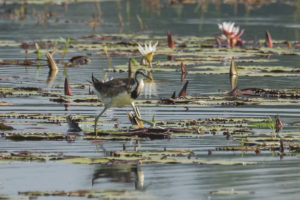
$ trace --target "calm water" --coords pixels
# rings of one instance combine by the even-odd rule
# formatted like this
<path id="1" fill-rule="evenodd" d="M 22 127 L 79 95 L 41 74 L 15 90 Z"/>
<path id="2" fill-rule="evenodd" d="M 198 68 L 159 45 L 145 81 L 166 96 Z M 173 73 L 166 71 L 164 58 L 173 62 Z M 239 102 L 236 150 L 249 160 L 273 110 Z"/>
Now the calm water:
<path id="1" fill-rule="evenodd" d="M 299 4 L 294 1 L 253 6 L 252 10 L 243 4 L 233 5 L 229 4 L 197 3 L 170 6 L 166 1 L 122 1 L 110 1 L 100 2 L 103 22 L 93 31 L 85 22 L 97 14 L 96 3 L 75 3 L 67 5 L 27 5 L 27 18 L 23 21 L 8 18 L 5 13 L 21 8 L 19 4 L 0 5 L 0 41 L 32 41 L 47 38 L 69 37 L 77 39 L 85 35 L 119 33 L 138 33 L 140 29 L 136 15 L 140 16 L 145 27 L 144 34 L 165 36 L 169 29 L 176 36 L 213 36 L 218 32 L 217 23 L 224 21 L 233 21 L 246 31 L 242 38 L 247 40 L 264 39 L 265 31 L 269 30 L 272 34 L 273 39 L 294 41 L 299 39 L 300 15 Z M 139 166 L 144 176 L 144 193 L 156 196 L 156 199 L 266 199 L 298 199 L 300 194 L 299 188 L 300 182 L 299 168 L 300 162 L 299 158 L 285 158 L 273 157 L 269 151 L 258 157 L 249 152 L 243 158 L 240 153 L 226 153 L 216 152 L 212 158 L 207 156 L 207 150 L 214 150 L 216 146 L 234 144 L 232 140 L 225 140 L 224 136 L 208 136 L 198 139 L 178 139 L 150 141 L 143 141 L 140 149 L 160 150 L 166 147 L 170 149 L 191 149 L 202 159 L 218 159 L 252 161 L 258 161 L 259 165 L 247 166 L 169 165 L 156 164 Z M 11 163 L 0 163 L 0 194 L 16 195 L 19 191 L 36 190 L 43 191 L 89 189 L 141 189 L 136 181 L 138 178 L 137 167 L 123 166 L 80 165 L 49 162 L 45 163 L 27 162 L 13 162 Z M 204 108 L 192 107 L 186 113 L 185 108 L 153 107 L 143 107 L 141 111 L 144 118 L 149 119 L 155 114 L 157 120 L 173 120 L 215 117 L 255 116 L 260 117 L 280 115 L 287 131 L 299 130 L 298 126 L 290 125 L 300 119 L 300 108 L 290 106 L 272 106 L 260 107 L 248 106 L 246 107 L 208 107 Z M 30 142 L 32 141 L 14 142 L 0 138 L 0 151 L 22 151 L 60 153 L 92 157 L 103 156 L 103 151 L 97 152 L 95 147 L 89 141 L 79 140 L 73 143 L 62 141 Z M 66 112 L 63 105 L 51 102 L 47 99 L 33 96 L 26 98 L 7 97 L 0 100 L 13 103 L 13 106 L 0 106 L 0 112 L 49 113 L 56 115 L 72 114 L 95 115 L 102 108 L 91 106 L 70 106 Z M 0 86 L 16 87 L 21 86 L 37 86 L 46 90 L 48 67 L 41 67 L 37 76 L 36 67 L 10 66 L 0 66 L 0 76 L 18 76 L 17 79 L 0 80 Z M 230 89 L 228 75 L 190 75 L 186 78 L 190 81 L 189 94 L 207 94 Z M 89 65 L 67 70 L 71 84 L 87 83 L 92 73 L 102 77 L 107 64 L 107 58 L 93 55 Z M 252 77 L 239 77 L 239 87 L 290 88 L 299 87 L 299 77 L 275 77 L 262 78 Z M 154 75 L 157 89 L 156 96 L 141 95 L 140 99 L 156 99 L 170 96 L 174 90 L 178 91 L 181 86 L 180 77 L 177 73 L 161 72 Z M 129 122 L 126 113 L 127 108 L 112 108 L 104 114 L 104 119 L 116 118 L 122 126 L 128 126 Z M 59 16 L 59 21 L 49 20 L 48 24 L 37 24 L 37 19 L 31 16 L 34 10 L 39 11 L 47 9 Z M 18 47 L 0 47 L 0 59 L 24 59 L 25 55 Z M 272 56 L 277 61 L 268 64 L 290 67 L 299 66 L 300 56 Z M 112 141 L 104 144 L 105 148 L 110 151 L 121 149 L 124 143 L 132 150 L 133 143 Z M 247 191 L 251 193 L 231 195 L 214 195 L 209 192 L 217 190 Z M 112 58 L 112 65 L 123 64 L 129 61 L 127 57 L 118 56 Z M 67 132 L 68 127 L 65 123 L 60 126 L 47 127 L 50 131 Z M 16 120 L 18 131 L 29 130 L 31 125 L 24 125 L 21 120 Z M 64 80 L 63 69 L 57 75 L 54 85 L 62 85 Z M 118 14 L 123 17 L 124 26 L 120 28 Z M 109 73 L 109 77 L 127 76 L 125 74 Z M 67 53 L 67 59 L 77 54 Z M 156 59 L 167 60 L 163 56 Z M 55 199 L 46 197 L 38 199 Z M 36 57 L 32 53 L 29 57 Z"/>

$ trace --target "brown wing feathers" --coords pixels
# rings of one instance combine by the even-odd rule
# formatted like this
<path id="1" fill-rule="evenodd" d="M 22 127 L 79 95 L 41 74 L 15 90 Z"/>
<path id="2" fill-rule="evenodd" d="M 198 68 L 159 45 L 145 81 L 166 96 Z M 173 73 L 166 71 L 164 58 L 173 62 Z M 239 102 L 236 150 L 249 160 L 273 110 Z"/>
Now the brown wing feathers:
<path id="1" fill-rule="evenodd" d="M 105 82 L 104 83 L 98 80 L 92 75 L 92 81 L 95 88 L 101 95 L 109 97 L 117 96 L 119 94 L 125 91 L 129 92 L 131 85 L 135 84 L 134 83 L 134 79 L 130 78 L 131 79 L 125 78 L 121 78 L 115 79 Z"/>

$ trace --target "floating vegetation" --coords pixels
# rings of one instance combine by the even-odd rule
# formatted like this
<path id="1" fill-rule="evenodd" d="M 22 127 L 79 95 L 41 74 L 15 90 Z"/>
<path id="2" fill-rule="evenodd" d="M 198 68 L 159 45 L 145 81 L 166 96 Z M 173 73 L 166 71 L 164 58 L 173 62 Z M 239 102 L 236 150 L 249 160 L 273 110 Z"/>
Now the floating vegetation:
<path id="1" fill-rule="evenodd" d="M 0 130 L 5 130 L 3 131 L 7 130 L 11 130 L 15 129 L 11 126 L 7 125 L 2 122 L 0 124 Z"/>
<path id="2" fill-rule="evenodd" d="M 283 132 L 279 134 L 275 134 L 274 132 L 266 133 L 261 133 L 257 130 L 255 134 L 247 134 L 247 133 L 239 135 L 238 134 L 233 136 L 233 140 L 238 141 L 241 146 L 231 146 L 217 147 L 216 150 L 219 151 L 234 151 L 249 152 L 253 152 L 257 154 L 261 151 L 278 151 L 278 155 L 298 155 L 293 153 L 298 153 L 299 148 L 298 148 L 300 140 L 300 132 Z M 290 154 L 284 154 L 285 150 L 289 150 Z"/>
<path id="3" fill-rule="evenodd" d="M 275 133 L 275 124 L 277 120 L 273 120 L 268 118 L 209 118 L 211 119 L 183 120 L 176 122 L 158 121 L 155 123 L 161 127 L 157 128 L 124 129 L 116 130 L 99 130 L 99 134 L 95 139 L 94 132 L 86 132 L 87 136 L 83 136 L 71 134 L 56 133 L 44 132 L 16 133 L 10 131 L 6 133 L 2 133 L 2 137 L 8 139 L 17 141 L 28 140 L 65 140 L 69 142 L 80 138 L 88 140 L 129 140 L 141 138 L 150 139 L 167 139 L 187 137 L 201 138 L 204 134 L 223 135 L 227 138 L 232 137 L 233 140 L 238 142 L 241 145 L 218 147 L 215 149 L 218 151 L 233 151 L 252 152 L 256 153 L 262 151 L 280 151 L 284 149 L 295 153 L 299 152 L 300 133 L 296 132 L 287 132 Z M 15 114 L 14 116 L 10 113 L 10 118 L 12 117 L 20 119 L 34 119 L 47 120 L 53 123 L 61 122 L 66 123 L 70 123 L 68 119 L 70 116 L 58 116 L 35 114 Z M 77 116 L 76 126 L 79 132 L 78 123 L 87 123 L 83 121 L 88 119 L 92 123 L 94 117 L 84 118 Z M 107 161 L 107 158 L 98 160 L 90 160 L 88 157 L 83 159 L 90 163 L 95 163 Z M 127 157 L 131 154 L 129 152 L 127 156 L 125 152 L 115 152 L 114 155 L 118 157 L 123 156 Z M 265 132 L 261 133 L 262 128 L 263 129 L 274 131 L 269 133 Z M 79 163 L 78 159 L 82 161 L 82 158 L 73 158 Z M 133 155 L 137 156 L 136 151 Z M 3 113 L 1 117 L 5 117 Z M 191 151 L 185 151 L 186 153 Z M 178 162 L 177 160 L 173 162 Z M 199 163 L 199 161 L 194 162 Z"/>
<path id="4" fill-rule="evenodd" d="M 248 187 L 266 185 L 273 180 L 273 175 L 287 166 L 297 166 L 300 153 L 300 143 L 299 122 L 295 121 L 299 117 L 300 91 L 297 84 L 300 68 L 296 61 L 299 55 L 300 41 L 275 40 L 284 37 L 274 29 L 287 26 L 286 34 L 297 39 L 296 21 L 285 24 L 270 16 L 264 26 L 253 23 L 253 10 L 275 1 L 191 1 L 172 0 L 168 1 L 115 1 L 77 0 L 45 0 L 1 1 L 1 20 L 18 34 L 6 41 L 6 34 L 0 45 L 2 49 L 0 87 L 1 106 L 0 121 L 0 160 L 3 172 L 0 182 L 0 189 L 10 194 L 0 195 L 0 199 L 79 198 L 112 199 L 126 199 L 181 198 L 159 186 L 178 180 L 184 181 L 175 183 L 175 187 L 185 185 L 190 197 L 199 197 L 199 191 L 193 194 L 195 183 L 200 184 L 210 176 L 208 187 L 202 187 L 203 198 L 250 197 L 258 191 L 260 197 L 265 197 L 258 188 L 235 187 L 236 183 L 242 183 Z M 152 119 L 150 127 L 142 122 L 138 109 L 132 115 L 130 107 L 113 109 L 100 120 L 97 127 L 94 122 L 95 110 L 101 110 L 106 101 L 98 100 L 91 88 L 90 76 L 92 72 L 106 82 L 113 78 L 125 77 L 134 78 L 134 72 L 140 68 L 151 70 L 147 74 L 152 80 L 145 83 L 144 99 L 137 100 L 136 104 L 147 117 Z M 220 34 L 216 36 L 217 26 L 211 23 L 210 16 L 222 17 L 224 9 L 237 16 L 245 14 L 247 20 L 241 20 L 240 28 L 232 22 L 219 24 Z M 285 180 L 288 190 L 284 187 L 277 193 L 295 196 L 297 181 L 294 177 L 295 167 L 283 172 L 284 176 L 276 176 L 277 181 Z M 24 181 L 32 179 L 32 172 L 47 172 L 31 185 L 21 183 L 14 185 L 19 176 Z M 184 26 L 167 32 L 164 25 L 170 21 L 160 20 L 165 17 Z M 279 5 L 285 4 L 287 11 L 294 5 L 294 20 L 299 15 L 299 5 L 290 1 L 283 3 L 275 2 Z M 200 32 L 213 37 L 193 36 L 183 36 L 186 27 L 190 35 Z M 84 186 L 72 185 L 68 188 L 63 188 L 79 178 Z M 155 35 L 158 30 L 149 30 L 156 27 L 162 27 L 166 34 Z M 272 25 L 271 32 L 262 29 L 270 26 L 274 19 L 279 25 Z M 266 167 L 270 173 L 262 179 L 257 177 L 265 172 Z M 183 13 L 195 14 L 199 17 L 187 18 Z M 40 180 L 45 180 L 42 189 L 36 187 Z M 195 172 L 203 172 L 197 179 L 192 178 Z M 73 15 L 81 11 L 83 5 L 85 9 L 84 15 Z M 49 181 L 65 181 L 53 186 Z M 261 10 L 255 20 L 262 20 Z M 259 31 L 248 30 L 256 25 Z M 66 169 L 68 179 L 62 179 Z M 119 34 L 112 34 L 117 26 Z M 213 26 L 216 31 L 206 33 Z M 157 184 L 157 177 L 165 180 Z M 31 28 L 39 30 L 31 34 Z M 73 176 L 78 170 L 86 170 Z M 98 29 L 106 34 L 97 34 Z M 244 27 L 247 34 L 242 37 Z M 141 84 L 133 85 L 137 90 Z M 155 198 L 152 193 L 162 195 Z M 271 7 L 278 10 L 280 5 Z M 264 34 L 265 38 L 255 38 Z M 233 12 L 227 10 L 234 6 Z M 242 6 L 244 12 L 238 12 Z M 31 167 L 23 171 L 26 165 Z M 168 9 L 168 16 L 163 13 Z M 208 10 L 211 15 L 204 15 Z M 135 186 L 135 190 L 127 189 Z M 153 19 L 157 21 L 151 25 Z"/>
<path id="5" fill-rule="evenodd" d="M 72 135 L 66 135 L 57 133 L 53 133 L 45 132 L 44 133 L 40 132 L 36 132 L 34 133 L 6 133 L 2 134 L 2 137 L 4 137 L 7 139 L 13 140 L 16 141 L 30 140 L 34 141 L 47 140 L 65 140 L 69 141 L 71 140 L 75 140 L 76 136 Z"/>
<path id="6" fill-rule="evenodd" d="M 86 56 L 75 56 L 71 58 L 68 63 L 65 64 L 65 66 L 73 66 L 84 65 L 90 63 L 90 59 Z"/>
<path id="7" fill-rule="evenodd" d="M 0 153 L 0 161 L 31 161 L 42 162 L 59 160 L 69 158 L 68 156 L 56 155 L 50 155 L 34 154 L 30 152 L 24 151 L 23 152 L 13 153 Z"/>
<path id="8" fill-rule="evenodd" d="M 187 105 L 205 107 L 214 105 L 217 106 L 231 106 L 254 105 L 299 105 L 300 92 L 300 88 L 280 89 L 256 88 L 246 88 L 242 89 L 236 88 L 230 92 L 218 93 L 209 95 L 189 96 L 186 92 L 186 85 L 181 92 L 179 92 L 180 97 L 173 96 L 170 98 L 162 98 L 159 100 L 149 100 L 145 101 L 141 100 L 136 101 L 139 106 L 149 106 L 170 105 L 185 106 Z M 88 94 L 84 95 L 74 95 L 67 98 L 63 96 L 63 92 L 55 91 L 50 92 L 41 90 L 41 88 L 31 87 L 26 87 L 10 88 L 2 87 L 0 90 L 0 95 L 4 97 L 7 96 L 40 96 L 54 102 L 61 103 L 70 103 L 70 105 L 96 105 L 102 105 L 102 102 L 96 98 L 96 96 Z M 73 88 L 85 89 L 84 85 L 72 86 L 71 84 L 70 88 L 75 87 Z M 69 92 L 65 94 L 71 94 Z"/>
<path id="9" fill-rule="evenodd" d="M 249 165 L 254 165 L 258 163 L 256 162 L 239 161 L 225 160 L 207 160 L 191 159 L 187 159 L 179 158 L 177 159 L 172 156 L 169 156 L 165 155 L 167 156 L 158 157 L 154 156 L 142 157 L 121 157 L 93 158 L 72 158 L 64 160 L 64 162 L 76 164 L 108 164 L 112 165 L 121 164 L 190 164 L 211 165 L 230 165 L 228 166 L 240 165 L 244 166 Z"/>
<path id="10" fill-rule="evenodd" d="M 231 49 L 223 48 L 214 48 L 215 38 L 206 37 L 184 36 L 175 38 L 177 44 L 176 49 L 170 49 L 168 43 L 164 37 L 155 36 L 151 39 L 159 42 L 159 47 L 156 54 L 161 56 L 163 55 L 168 56 L 172 55 L 174 59 L 169 61 L 160 61 L 158 68 L 153 62 L 153 70 L 167 70 L 169 69 L 164 67 L 179 66 L 182 61 L 190 68 L 193 66 L 198 67 L 200 66 L 205 69 L 205 66 L 209 66 L 213 64 L 219 65 L 233 57 L 235 57 L 237 62 L 245 64 L 249 64 L 256 63 L 258 68 L 264 68 L 266 67 L 260 64 L 277 60 L 265 58 L 271 55 L 299 55 L 299 52 L 295 48 L 296 42 L 292 43 L 292 48 L 282 46 L 278 46 L 275 48 L 265 48 L 263 40 L 260 47 L 253 47 L 249 44 L 242 48 L 235 48 Z M 104 35 L 99 35 L 85 36 L 77 40 L 72 40 L 72 49 L 69 49 L 70 44 L 68 44 L 67 39 L 64 39 L 65 42 L 58 47 L 56 45 L 62 41 L 58 39 L 49 39 L 35 43 L 30 43 L 11 41 L 1 41 L 0 46 L 17 46 L 31 48 L 28 53 L 36 53 L 36 43 L 39 47 L 39 54 L 46 53 L 46 49 L 56 46 L 55 53 L 60 54 L 64 57 L 68 49 L 68 52 L 82 52 L 89 51 L 89 54 L 96 54 L 107 58 L 107 51 L 104 47 L 109 50 L 111 56 L 128 56 L 133 57 L 138 56 L 138 44 L 150 39 L 150 35 L 116 34 Z M 64 66 L 71 66 L 88 64 L 90 60 L 87 56 L 83 55 L 72 57 Z M 38 65 L 36 60 L 40 61 L 40 58 L 35 60 L 25 59 L 24 61 L 2 60 L 0 64 L 5 65 L 15 64 L 26 65 Z M 241 75 L 252 72 L 252 67 L 248 68 L 244 67 L 245 72 L 241 71 Z M 126 68 L 126 64 L 115 68 L 125 70 Z M 210 48 L 203 48 L 203 46 L 208 47 L 210 44 Z M 216 73 L 222 73 L 222 71 L 217 71 Z M 210 72 L 201 72 L 205 74 Z M 280 41 L 276 42 L 273 43 L 281 43 Z"/>
<path id="11" fill-rule="evenodd" d="M 2 87 L 0 89 L 0 94 L 1 96 L 14 95 L 41 95 L 42 88 L 41 90 L 41 88 L 33 87 L 18 87 L 14 88 Z"/>
<path id="12" fill-rule="evenodd" d="M 118 139 L 118 138 L 122 139 L 139 138 L 160 139 L 169 139 L 170 137 L 170 132 L 176 131 L 176 129 L 172 130 L 171 128 L 162 129 L 164 128 L 141 128 L 139 129 L 132 129 L 128 130 L 128 129 L 123 130 L 111 131 L 100 131 L 98 134 L 100 137 L 97 136 L 96 139 L 104 139 L 105 139 L 107 135 L 109 139 L 114 139 L 112 138 Z M 85 139 L 94 139 L 96 138 L 94 136 L 92 137 L 85 137 Z M 93 133 L 86 133 L 88 134 L 93 135 L 95 134 Z"/>
<path id="13" fill-rule="evenodd" d="M 86 198 L 91 199 L 89 198 L 95 199 L 93 198 L 102 199 L 134 199 L 132 200 L 139 199 L 151 199 L 156 198 L 153 196 L 139 191 L 131 190 L 111 190 L 113 189 L 107 190 L 88 190 L 85 189 L 81 190 L 76 190 L 67 192 L 65 191 L 55 191 L 51 192 L 35 191 L 29 191 L 19 192 L 19 196 L 20 195 L 30 198 L 30 199 L 34 198 L 43 197 L 64 197 L 68 198 L 73 197 L 77 198 L 79 197 Z"/>
<path id="14" fill-rule="evenodd" d="M 107 157 L 92 158 L 88 157 L 69 156 L 58 154 L 60 155 L 35 154 L 30 152 L 8 153 L 0 153 L 0 161 L 32 161 L 43 162 L 58 161 L 67 163 L 80 164 L 106 164 L 110 165 L 131 164 L 155 164 L 153 163 L 162 164 L 190 164 L 213 165 L 253 165 L 258 163 L 256 162 L 241 161 L 225 160 L 202 160 L 194 158 L 194 154 L 191 150 L 179 149 L 173 149 L 175 150 L 151 151 L 120 151 L 110 152 L 111 156 Z"/>
<path id="15" fill-rule="evenodd" d="M 162 104 L 172 106 L 176 105 L 177 106 L 183 106 L 181 107 L 190 106 L 198 106 L 202 107 L 215 106 L 233 106 L 254 105 L 265 105 L 269 106 L 274 105 L 299 105 L 300 103 L 299 101 L 292 99 L 281 98 L 275 99 L 253 98 L 247 98 L 239 97 L 241 98 L 233 97 L 224 97 L 226 98 L 219 96 L 208 96 L 194 97 L 188 96 L 184 98 L 162 98 L 159 102 L 159 104 Z M 158 103 L 155 101 L 148 101 L 148 106 L 150 106 L 152 102 L 153 104 L 151 105 Z"/>
<path id="16" fill-rule="evenodd" d="M 211 191 L 210 194 L 215 195 L 240 195 L 251 194 L 255 194 L 255 192 L 253 191 L 247 191 L 237 190 L 231 189 L 233 190 L 221 190 Z"/>
<path id="17" fill-rule="evenodd" d="M 186 105 L 197 106 L 219 105 L 226 106 L 231 106 L 254 105 L 299 105 L 299 101 L 296 100 L 300 98 L 300 92 L 299 88 L 289 89 L 283 89 L 279 90 L 273 89 L 251 88 L 239 89 L 240 88 L 235 88 L 230 92 L 223 94 L 215 95 L 188 96 L 180 97 L 176 98 L 173 94 L 171 98 L 160 98 L 159 104 L 186 106 Z M 152 103 L 151 101 L 148 101 L 148 105 Z"/>
<path id="18" fill-rule="evenodd" d="M 137 129 L 131 128 L 127 128 L 112 130 L 99 130 L 99 134 L 96 139 L 107 140 L 127 140 L 140 138 L 151 139 L 167 139 L 179 137 L 194 137 L 199 138 L 206 134 L 210 134 L 214 135 L 219 134 L 229 136 L 239 134 L 246 134 L 251 135 L 253 131 L 252 128 L 270 128 L 274 122 L 268 119 L 252 118 L 210 118 L 206 119 L 189 120 L 173 121 L 156 121 L 157 128 L 141 128 Z M 7 113 L 0 115 L 0 117 L 10 119 L 35 120 L 39 120 L 41 124 L 56 124 L 65 123 L 69 125 L 69 130 L 73 130 L 70 132 L 76 132 L 80 131 L 80 124 L 93 124 L 93 116 L 83 116 L 77 115 L 72 117 L 72 123 L 69 115 L 57 116 L 49 114 L 29 114 Z M 6 138 L 14 140 L 68 140 L 70 136 L 60 133 L 42 132 L 44 133 L 34 132 L 26 133 L 22 132 L 18 133 L 11 132 L 2 135 Z M 82 136 L 83 139 L 94 140 L 95 138 L 94 132 L 87 130 L 83 130 L 87 136 Z"/>
<path id="19" fill-rule="evenodd" d="M 70 115 L 53 115 L 49 113 L 23 113 L 11 112 L 9 113 L 0 113 L 0 117 L 3 118 L 13 120 L 11 119 L 19 120 L 28 121 L 26 122 L 34 121 L 34 123 L 39 124 L 55 124 L 68 123 L 68 116 Z M 93 121 L 94 117 L 90 116 L 76 115 L 77 116 L 72 116 L 72 120 L 76 121 L 78 124 L 78 122 L 83 123 L 88 123 Z"/>

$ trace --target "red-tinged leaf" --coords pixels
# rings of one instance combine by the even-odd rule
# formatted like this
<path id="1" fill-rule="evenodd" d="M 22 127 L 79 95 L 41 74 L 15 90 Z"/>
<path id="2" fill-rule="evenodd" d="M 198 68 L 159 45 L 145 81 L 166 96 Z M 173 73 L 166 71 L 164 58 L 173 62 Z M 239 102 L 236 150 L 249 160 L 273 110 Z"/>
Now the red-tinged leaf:
<path id="1" fill-rule="evenodd" d="M 66 79 L 65 77 L 64 90 L 65 95 L 67 95 L 71 96 L 72 94 L 68 81 L 67 77 Z"/>
<path id="2" fill-rule="evenodd" d="M 193 152 L 191 150 L 179 149 L 175 149 L 171 151 L 175 152 L 180 153 Z"/>
<path id="3" fill-rule="evenodd" d="M 178 96 L 179 97 L 184 97 L 188 94 L 186 92 L 189 81 L 186 81 L 186 82 L 180 92 Z"/>
<path id="4" fill-rule="evenodd" d="M 172 35 L 170 31 L 168 31 L 168 44 L 169 48 L 174 48 L 175 47 L 175 43 L 172 38 Z"/>
<path id="5" fill-rule="evenodd" d="M 167 57 L 168 61 L 174 60 L 173 59 L 173 55 L 168 55 Z"/>
<path id="6" fill-rule="evenodd" d="M 89 143 L 94 144 L 100 144 L 104 142 L 104 140 L 93 140 Z"/>
<path id="7" fill-rule="evenodd" d="M 273 44 L 271 36 L 269 32 L 267 30 L 266 35 L 266 37 L 265 46 L 271 48 L 273 47 Z"/>
<path id="8" fill-rule="evenodd" d="M 284 152 L 284 144 L 282 139 L 280 139 L 280 153 L 283 154 Z"/>
<path id="9" fill-rule="evenodd" d="M 256 148 L 255 151 L 256 156 L 259 156 L 260 154 L 260 149 L 258 148 Z"/>
<path id="10" fill-rule="evenodd" d="M 186 75 L 185 73 L 183 74 L 181 74 L 181 82 L 183 83 L 185 79 Z"/>

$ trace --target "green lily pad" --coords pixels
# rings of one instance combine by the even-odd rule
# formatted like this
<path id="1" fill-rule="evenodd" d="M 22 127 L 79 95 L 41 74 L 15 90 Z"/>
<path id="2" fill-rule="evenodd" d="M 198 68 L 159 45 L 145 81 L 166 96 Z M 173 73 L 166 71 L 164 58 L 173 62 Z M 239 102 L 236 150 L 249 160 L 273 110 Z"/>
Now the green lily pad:
<path id="1" fill-rule="evenodd" d="M 84 189 L 86 190 L 79 190 L 64 192 L 66 191 L 55 191 L 51 192 L 35 191 L 29 191 L 19 192 L 19 195 L 27 196 L 31 198 L 35 198 L 45 196 L 50 197 L 48 196 L 59 197 L 69 197 L 67 198 L 74 197 L 94 198 L 101 199 L 151 199 L 155 198 L 154 196 L 146 194 L 142 192 L 133 190 L 88 190 Z"/>
<path id="2" fill-rule="evenodd" d="M 211 191 L 210 194 L 215 195 L 242 195 L 249 194 L 253 194 L 256 192 L 252 191 L 247 191 L 237 190 L 231 189 L 233 190 L 221 190 Z"/>

